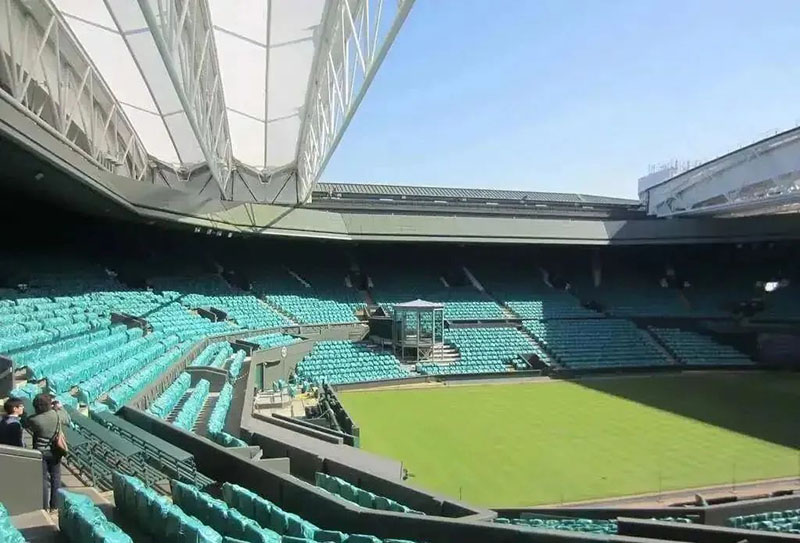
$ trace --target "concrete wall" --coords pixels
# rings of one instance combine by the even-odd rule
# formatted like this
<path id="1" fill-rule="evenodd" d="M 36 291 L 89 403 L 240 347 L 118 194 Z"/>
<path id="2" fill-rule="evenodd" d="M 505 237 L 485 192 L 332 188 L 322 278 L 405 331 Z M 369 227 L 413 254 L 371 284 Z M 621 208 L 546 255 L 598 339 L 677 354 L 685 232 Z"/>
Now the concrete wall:
<path id="1" fill-rule="evenodd" d="M 43 505 L 43 490 L 42 486 L 43 468 L 41 453 L 39 451 L 4 445 L 0 445 L 0 501 L 8 510 L 11 515 L 16 515 L 42 509 Z"/>

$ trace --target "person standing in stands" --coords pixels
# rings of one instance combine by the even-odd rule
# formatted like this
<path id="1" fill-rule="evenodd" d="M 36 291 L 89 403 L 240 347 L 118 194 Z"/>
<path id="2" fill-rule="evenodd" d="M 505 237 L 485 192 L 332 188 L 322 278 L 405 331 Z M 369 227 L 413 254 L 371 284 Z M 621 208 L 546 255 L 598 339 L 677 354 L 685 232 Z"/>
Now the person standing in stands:
<path id="1" fill-rule="evenodd" d="M 21 447 L 25 447 L 23 436 L 22 424 L 20 420 L 23 414 L 24 408 L 22 400 L 15 398 L 8 398 L 4 404 L 4 415 L 0 423 L 0 444 Z"/>
<path id="2" fill-rule="evenodd" d="M 44 509 L 48 509 L 52 512 L 56 510 L 58 505 L 57 500 L 58 496 L 57 492 L 61 485 L 61 456 L 53 453 L 52 446 L 59 430 L 63 431 L 71 422 L 69 415 L 54 399 L 50 394 L 41 393 L 33 398 L 34 409 L 36 414 L 28 419 L 28 427 L 33 436 L 33 448 L 41 452 L 43 459 L 43 483 Z"/>

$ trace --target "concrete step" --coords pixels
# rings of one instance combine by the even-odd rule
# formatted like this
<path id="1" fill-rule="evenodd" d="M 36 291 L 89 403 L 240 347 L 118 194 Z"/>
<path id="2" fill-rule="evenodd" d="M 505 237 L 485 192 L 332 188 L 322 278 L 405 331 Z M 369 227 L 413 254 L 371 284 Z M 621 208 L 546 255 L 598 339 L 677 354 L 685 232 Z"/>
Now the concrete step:
<path id="1" fill-rule="evenodd" d="M 49 513 L 43 510 L 38 510 L 32 512 L 16 515 L 11 517 L 12 524 L 20 531 L 27 542 L 32 543 L 60 543 L 60 536 L 57 525 L 57 519 L 52 518 Z"/>

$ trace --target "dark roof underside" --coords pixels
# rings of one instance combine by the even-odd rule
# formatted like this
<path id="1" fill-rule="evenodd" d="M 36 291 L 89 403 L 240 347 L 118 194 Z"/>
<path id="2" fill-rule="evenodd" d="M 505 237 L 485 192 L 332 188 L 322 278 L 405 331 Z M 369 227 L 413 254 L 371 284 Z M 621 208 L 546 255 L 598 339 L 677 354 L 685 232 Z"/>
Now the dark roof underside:
<path id="1" fill-rule="evenodd" d="M 341 183 L 319 183 L 314 190 L 315 196 L 342 195 L 358 195 L 368 197 L 442 198 L 455 199 L 495 200 L 518 201 L 522 200 L 557 203 L 639 206 L 639 200 L 569 193 L 542 192 L 464 188 L 424 187 L 397 185 Z"/>

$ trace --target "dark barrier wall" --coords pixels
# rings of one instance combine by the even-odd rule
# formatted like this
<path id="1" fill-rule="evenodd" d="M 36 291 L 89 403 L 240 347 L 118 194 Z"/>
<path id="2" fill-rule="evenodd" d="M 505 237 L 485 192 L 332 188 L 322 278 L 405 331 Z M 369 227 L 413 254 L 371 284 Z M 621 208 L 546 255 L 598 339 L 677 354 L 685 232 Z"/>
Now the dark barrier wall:
<path id="1" fill-rule="evenodd" d="M 42 457 L 39 451 L 4 445 L 0 445 L 0 503 L 4 504 L 12 516 L 22 514 L 41 509 L 43 504 L 42 471 Z"/>
<path id="2" fill-rule="evenodd" d="M 13 375 L 14 369 L 12 360 L 8 358 L 0 356 L 0 397 L 7 397 L 12 389 L 14 380 Z"/>
<path id="3" fill-rule="evenodd" d="M 291 476 L 273 471 L 263 466 L 232 454 L 222 447 L 153 417 L 141 411 L 126 406 L 120 411 L 124 418 L 157 436 L 167 440 L 193 454 L 201 472 L 220 481 L 228 481 L 249 489 L 323 528 L 340 530 L 345 532 L 371 534 L 384 538 L 406 539 L 434 543 L 556 543 L 601 542 L 608 541 L 608 537 L 570 532 L 538 531 L 476 520 L 456 519 L 430 515 L 407 515 L 361 508 Z M 477 518 L 490 518 L 494 513 L 473 509 Z M 618 538 L 621 543 L 647 542 L 642 539 Z"/>
<path id="4" fill-rule="evenodd" d="M 758 335 L 758 356 L 759 360 L 767 364 L 783 366 L 800 369 L 800 335 L 784 333 L 762 333 Z"/>
<path id="5" fill-rule="evenodd" d="M 217 393 L 221 391 L 223 387 L 228 381 L 228 374 L 227 370 L 205 366 L 198 366 L 194 367 L 188 367 L 184 369 L 191 377 L 191 386 L 195 386 L 202 378 L 209 382 L 209 391 L 213 393 Z"/>
<path id="6" fill-rule="evenodd" d="M 620 518 L 618 522 L 619 534 L 625 536 L 641 537 L 698 543 L 780 543 L 797 542 L 799 538 L 795 535 L 772 532 L 715 527 L 700 525 Z"/>
<path id="7" fill-rule="evenodd" d="M 334 444 L 343 444 L 344 440 L 342 438 L 305 425 L 293 423 L 292 419 L 280 418 L 254 413 L 253 417 L 257 419 L 276 426 L 297 432 L 301 434 Z"/>

